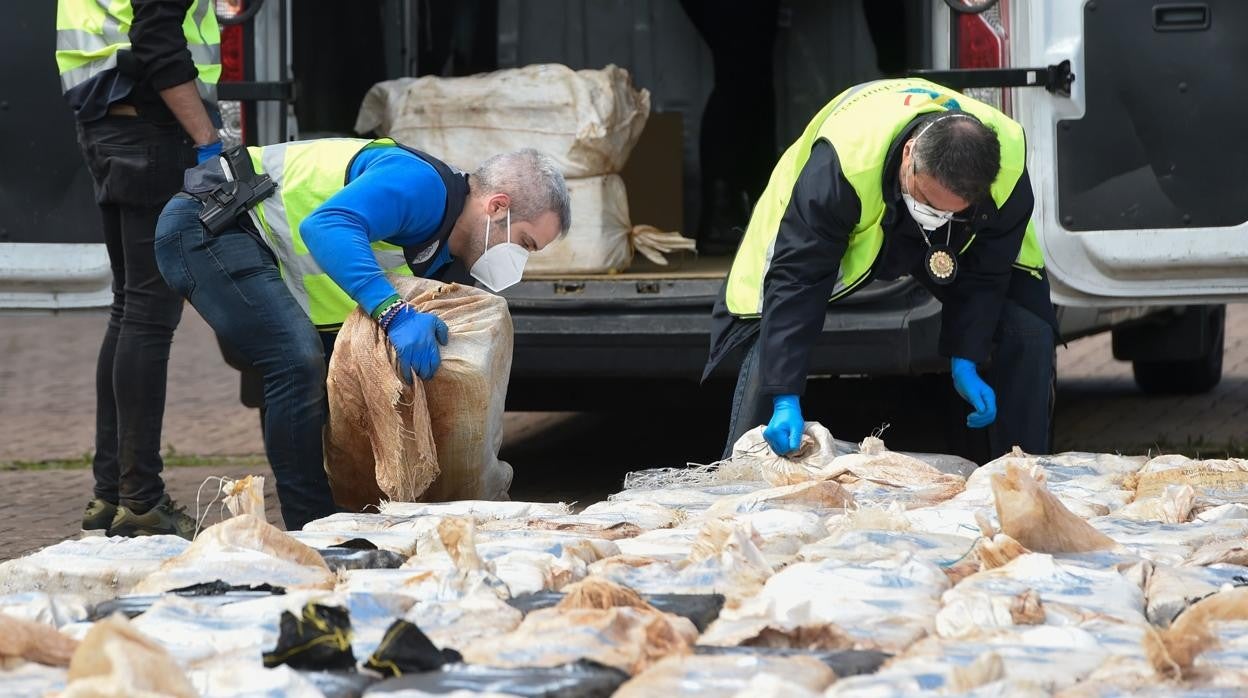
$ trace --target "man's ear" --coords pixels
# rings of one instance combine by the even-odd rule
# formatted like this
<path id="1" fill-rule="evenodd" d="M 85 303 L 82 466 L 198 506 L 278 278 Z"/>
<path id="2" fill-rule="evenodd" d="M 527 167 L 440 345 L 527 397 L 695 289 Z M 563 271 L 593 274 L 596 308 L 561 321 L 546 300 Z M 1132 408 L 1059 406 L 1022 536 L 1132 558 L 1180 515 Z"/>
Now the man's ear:
<path id="1" fill-rule="evenodd" d="M 508 208 L 510 204 L 510 196 L 504 193 L 498 193 L 490 197 L 487 201 L 487 212 L 491 217 Z"/>

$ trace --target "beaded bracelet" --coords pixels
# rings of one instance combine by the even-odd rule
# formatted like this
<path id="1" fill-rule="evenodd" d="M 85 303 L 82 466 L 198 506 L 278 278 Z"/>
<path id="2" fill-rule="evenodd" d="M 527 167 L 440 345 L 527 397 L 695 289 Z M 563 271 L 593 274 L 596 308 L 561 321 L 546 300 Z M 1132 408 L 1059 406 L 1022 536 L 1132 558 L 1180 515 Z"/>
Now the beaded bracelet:
<path id="1" fill-rule="evenodd" d="M 395 301 L 383 311 L 378 320 L 378 323 L 381 329 L 388 332 L 388 327 L 398 315 L 401 310 L 405 305 L 404 301 L 400 299 Z"/>

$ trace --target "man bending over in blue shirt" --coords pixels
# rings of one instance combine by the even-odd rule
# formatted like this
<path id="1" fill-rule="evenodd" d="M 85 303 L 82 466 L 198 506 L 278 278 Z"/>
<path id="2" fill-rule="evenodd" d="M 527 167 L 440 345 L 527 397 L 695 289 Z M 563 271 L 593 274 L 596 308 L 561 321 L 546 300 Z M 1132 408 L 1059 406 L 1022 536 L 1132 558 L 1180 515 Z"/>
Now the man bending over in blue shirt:
<path id="1" fill-rule="evenodd" d="M 567 185 L 553 161 L 531 148 L 495 156 L 470 174 L 460 173 L 432 156 L 387 140 L 323 139 L 248 149 L 187 171 L 185 191 L 172 199 L 160 216 L 155 243 L 158 266 L 168 285 L 188 300 L 222 338 L 264 373 L 266 454 L 274 472 L 284 521 L 290 531 L 336 511 L 323 465 L 322 429 L 328 409 L 325 394 L 326 364 L 336 332 L 356 305 L 372 315 L 394 346 L 404 375 L 430 379 L 440 364 L 439 344 L 447 343 L 447 326 L 433 315 L 420 313 L 401 301 L 386 272 L 449 280 L 464 270 L 495 293 L 519 281 L 529 252 L 540 250 L 566 232 L 571 221 Z M 200 211 L 230 201 L 222 192 L 244 194 L 268 177 L 277 190 L 249 207 L 246 215 L 217 226 L 201 224 Z"/>

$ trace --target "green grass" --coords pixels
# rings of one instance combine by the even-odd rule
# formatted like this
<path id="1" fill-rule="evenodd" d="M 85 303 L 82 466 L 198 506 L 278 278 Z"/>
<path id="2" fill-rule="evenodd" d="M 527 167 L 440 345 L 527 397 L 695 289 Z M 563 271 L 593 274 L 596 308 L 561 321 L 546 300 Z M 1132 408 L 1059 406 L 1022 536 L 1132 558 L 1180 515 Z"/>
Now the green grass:
<path id="1" fill-rule="evenodd" d="M 1248 458 L 1248 443 L 1230 439 L 1225 442 L 1211 442 L 1201 438 L 1193 439 L 1189 437 L 1180 442 L 1171 442 L 1165 435 L 1161 435 L 1152 444 L 1146 445 L 1135 451 L 1121 451 L 1128 455 L 1135 453 L 1152 455 L 1179 454 L 1194 458 L 1213 459 L 1240 458 Z"/>
<path id="2" fill-rule="evenodd" d="M 187 467 L 206 466 L 211 467 L 234 466 L 265 466 L 268 460 L 263 456 L 200 456 L 177 453 L 173 447 L 168 447 L 162 457 L 165 467 Z M 34 461 L 10 461 L 0 462 L 0 471 L 78 469 L 86 469 L 92 466 L 93 452 L 86 452 L 81 457 L 70 459 L 53 459 Z"/>

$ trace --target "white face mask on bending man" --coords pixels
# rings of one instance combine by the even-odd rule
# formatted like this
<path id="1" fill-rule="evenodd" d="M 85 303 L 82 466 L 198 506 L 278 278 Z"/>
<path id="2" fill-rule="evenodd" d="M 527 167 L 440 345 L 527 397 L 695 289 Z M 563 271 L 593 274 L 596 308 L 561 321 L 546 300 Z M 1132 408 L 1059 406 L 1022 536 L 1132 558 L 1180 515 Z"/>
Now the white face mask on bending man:
<path id="1" fill-rule="evenodd" d="M 470 274 L 492 292 L 498 293 L 520 282 L 529 256 L 527 249 L 511 240 L 511 230 L 510 207 L 506 215 L 507 239 L 491 247 L 489 243 L 492 219 L 487 216 L 485 230 L 485 250 L 470 269 Z"/>

